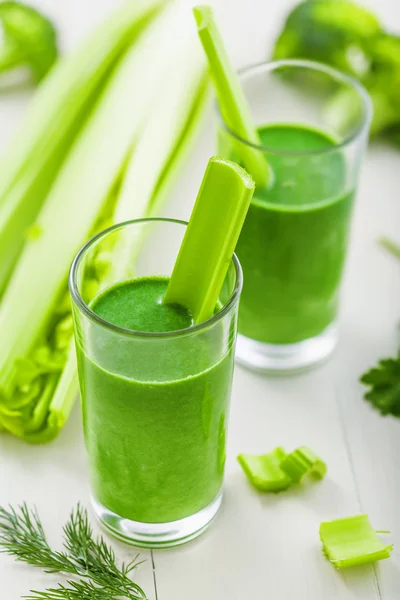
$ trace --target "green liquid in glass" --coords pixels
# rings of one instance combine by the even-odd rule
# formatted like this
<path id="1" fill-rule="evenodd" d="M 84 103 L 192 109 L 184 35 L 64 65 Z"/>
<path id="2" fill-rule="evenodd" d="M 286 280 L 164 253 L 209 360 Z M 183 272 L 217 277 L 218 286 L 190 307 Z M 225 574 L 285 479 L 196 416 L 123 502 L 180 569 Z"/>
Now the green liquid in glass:
<path id="1" fill-rule="evenodd" d="M 274 174 L 273 185 L 265 191 L 256 190 L 236 250 L 243 269 L 244 283 L 239 312 L 239 333 L 261 342 L 276 344 L 290 344 L 317 336 L 334 321 L 337 310 L 339 286 L 345 260 L 354 192 L 345 193 L 346 167 L 342 150 L 334 150 L 335 142 L 324 132 L 298 125 L 279 124 L 259 128 L 263 146 L 272 150 L 265 153 Z M 222 131 L 220 139 L 220 152 L 227 158 L 234 159 L 237 152 Z"/>
<path id="2" fill-rule="evenodd" d="M 108 362 L 115 366 L 110 370 L 102 368 L 77 345 L 83 405 L 84 429 L 94 498 L 108 509 L 125 518 L 148 523 L 171 522 L 193 514 L 204 508 L 214 500 L 221 489 L 225 458 L 225 417 L 229 401 L 233 362 L 232 352 L 209 368 L 210 345 L 194 336 L 179 344 L 165 341 L 164 352 L 145 340 L 136 354 L 132 354 L 130 345 L 116 344 L 97 329 L 91 342 L 103 364 L 105 353 L 113 354 Z M 124 328 L 150 332 L 169 332 L 192 326 L 191 316 L 184 308 L 164 305 L 161 301 L 168 284 L 168 278 L 151 277 L 132 280 L 115 285 L 98 296 L 91 305 L 92 310 L 107 321 Z M 131 378 L 119 375 L 132 369 L 132 360 L 136 376 Z M 183 378 L 183 372 L 197 373 Z M 217 335 L 214 341 L 218 345 L 220 341 Z M 163 379 L 158 376 L 163 368 Z"/>

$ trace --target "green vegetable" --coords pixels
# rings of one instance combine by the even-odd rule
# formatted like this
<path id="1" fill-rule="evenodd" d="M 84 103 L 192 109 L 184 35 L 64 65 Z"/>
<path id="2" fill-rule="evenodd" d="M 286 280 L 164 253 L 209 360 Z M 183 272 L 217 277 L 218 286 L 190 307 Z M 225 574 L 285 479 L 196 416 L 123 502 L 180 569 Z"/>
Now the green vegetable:
<path id="1" fill-rule="evenodd" d="M 250 482 L 257 489 L 268 492 L 278 492 L 287 489 L 290 485 L 300 483 L 306 475 L 311 475 L 317 479 L 323 479 L 327 470 L 326 464 L 308 448 L 304 446 L 288 454 L 280 446 L 267 454 L 258 456 L 242 454 L 238 456 L 238 461 L 242 467 Z"/>
<path id="2" fill-rule="evenodd" d="M 371 389 L 364 396 L 366 400 L 384 416 L 389 414 L 400 418 L 400 352 L 396 358 L 388 358 L 380 360 L 376 367 L 372 368 L 361 376 L 360 381 Z M 396 258 L 400 258 L 400 247 L 390 239 L 384 237 L 380 239 L 380 244 Z"/>
<path id="3" fill-rule="evenodd" d="M 214 19 L 212 8 L 208 6 L 196 6 L 194 10 L 199 36 L 208 60 L 211 74 L 218 99 L 220 110 L 225 122 L 234 134 L 255 145 L 262 145 L 256 128 L 252 120 L 250 110 L 238 77 L 232 65 L 217 26 Z M 241 161 L 259 187 L 266 187 L 270 180 L 269 168 L 265 158 L 261 152 L 250 145 L 240 144 L 240 151 Z"/>
<path id="4" fill-rule="evenodd" d="M 369 91 L 373 103 L 374 115 L 371 130 L 372 134 L 386 133 L 395 143 L 400 143 L 400 37 L 385 32 L 377 18 L 368 10 L 347 0 L 307 0 L 297 5 L 287 17 L 282 31 L 276 41 L 273 55 L 274 59 L 298 58 L 311 59 L 331 65 L 359 79 Z M 354 95 L 339 93 L 337 97 L 333 97 L 331 110 L 345 115 L 353 110 Z"/>
<path id="5" fill-rule="evenodd" d="M 250 482 L 256 489 L 267 492 L 278 492 L 286 489 L 292 484 L 292 480 L 288 475 L 281 467 L 282 460 L 287 456 L 285 451 L 279 447 L 267 454 L 258 456 L 242 454 L 238 455 L 238 460 Z"/>
<path id="6" fill-rule="evenodd" d="M 377 537 L 375 532 L 370 523 L 367 515 L 357 515 L 359 516 L 350 517 L 320 524 L 320 536 L 323 546 L 323 552 L 333 565 L 338 568 L 345 568 L 357 565 L 374 562 L 381 559 L 389 558 L 393 547 L 392 545 L 384 545 Z"/>
<path id="7" fill-rule="evenodd" d="M 129 219 L 154 216 L 168 195 L 180 172 L 181 167 L 188 154 L 189 148 L 201 123 L 208 95 L 208 81 L 205 76 L 203 63 L 192 47 L 191 52 L 181 53 L 181 60 L 187 61 L 185 66 L 186 72 L 177 69 L 171 75 L 161 103 L 154 107 L 151 117 L 144 128 L 137 145 L 128 162 L 116 203 L 114 207 L 113 223 L 122 222 Z M 72 331 L 72 322 L 68 321 L 71 325 L 66 333 L 66 341 L 69 345 L 68 355 L 53 394 L 49 399 L 43 425 L 35 431 L 29 433 L 25 424 L 23 428 L 22 438 L 31 443 L 42 443 L 50 441 L 55 438 L 63 426 L 77 397 L 79 389 L 76 367 L 75 344 L 71 343 Z M 133 276 L 133 272 L 129 275 L 128 267 L 133 268 L 141 240 L 131 239 L 129 247 L 114 249 L 114 254 L 121 258 L 113 263 L 113 269 L 121 269 L 121 278 Z M 97 291 L 89 294 L 90 298 L 101 289 L 108 286 L 106 264 L 106 273 L 98 280 L 92 280 Z M 99 272 L 99 260 L 92 266 L 95 272 Z M 17 415 L 17 422 L 24 422 L 22 415 Z M 69 315 L 69 300 L 66 304 Z M 38 402 L 36 396 L 31 403 Z"/>
<path id="8" fill-rule="evenodd" d="M 173 271 L 164 299 L 164 303 L 179 304 L 189 309 L 196 324 L 205 321 L 213 315 L 251 199 L 253 195 L 255 186 L 253 181 L 246 171 L 234 163 L 214 156 L 209 161 Z"/>
<path id="9" fill-rule="evenodd" d="M 146 596 L 142 588 L 131 580 L 130 575 L 140 564 L 137 557 L 127 564 L 118 565 L 114 551 L 102 537 L 94 538 L 88 519 L 87 511 L 79 505 L 71 514 L 69 519 L 63 529 L 64 547 L 62 551 L 53 550 L 47 541 L 41 521 L 35 510 L 30 510 L 25 503 L 15 509 L 11 507 L 7 509 L 0 507 L 0 546 L 1 550 L 15 557 L 18 561 L 42 568 L 46 573 L 59 573 L 76 578 L 65 585 L 60 583 L 57 588 L 52 588 L 43 592 L 31 591 L 31 595 L 24 598 L 50 600 L 113 600 L 118 598 L 132 600 L 145 600 Z"/>
<path id="10" fill-rule="evenodd" d="M 307 0 L 297 5 L 287 17 L 282 31 L 276 41 L 273 55 L 274 59 L 299 58 L 314 60 L 332 65 L 339 69 L 352 74 L 357 77 L 362 76 L 365 72 L 368 59 L 366 55 L 371 38 L 382 31 L 381 25 L 374 15 L 364 8 L 346 0 Z"/>
<path id="11" fill-rule="evenodd" d="M 72 343 L 72 323 L 66 282 L 68 269 L 74 255 L 89 235 L 120 219 L 148 216 L 158 206 L 168 191 L 202 114 L 206 96 L 206 83 L 202 57 L 196 39 L 191 36 L 178 36 L 171 45 L 170 31 L 172 27 L 181 27 L 182 12 L 174 5 L 159 15 L 122 59 L 81 133 L 52 189 L 38 220 L 40 235 L 28 241 L 4 296 L 0 313 L 0 322 L 5 326 L 0 342 L 0 421 L 3 427 L 30 442 L 45 442 L 55 437 L 67 418 L 77 393 L 75 355 Z M 88 296 L 92 297 L 101 287 L 107 275 L 110 256 L 94 256 Z M 174 63 L 173 75 L 168 69 Z"/>
<path id="12" fill-rule="evenodd" d="M 56 60 L 58 55 L 56 33 L 52 23 L 40 13 L 30 6 L 14 1 L 0 2 L 0 21 L 3 32 L 3 39 L 0 48 L 0 73 L 6 72 L 22 66 L 29 68 L 35 80 L 39 81 L 44 78 Z"/>
<path id="13" fill-rule="evenodd" d="M 11 144 L 7 146 L 0 165 L 0 253 L 2 257 L 0 264 L 0 296 L 3 291 L 21 250 L 26 237 L 30 238 L 30 227 L 42 206 L 74 142 L 121 57 L 137 39 L 153 17 L 165 4 L 165 0 L 136 0 L 125 3 L 91 34 L 77 50 L 68 56 L 59 60 L 38 90 Z M 5 5 L 0 2 L 0 9 Z"/>
<path id="14" fill-rule="evenodd" d="M 281 462 L 281 468 L 285 471 L 292 481 L 294 483 L 300 483 L 306 475 L 311 475 L 317 479 L 323 479 L 327 470 L 326 464 L 307 447 L 303 446 L 284 457 Z"/>
<path id="15" fill-rule="evenodd" d="M 400 418 L 400 354 L 395 358 L 389 358 L 380 360 L 377 366 L 362 375 L 360 381 L 371 389 L 365 395 L 365 399 L 369 401 L 382 415 L 386 415 L 390 414 Z"/>

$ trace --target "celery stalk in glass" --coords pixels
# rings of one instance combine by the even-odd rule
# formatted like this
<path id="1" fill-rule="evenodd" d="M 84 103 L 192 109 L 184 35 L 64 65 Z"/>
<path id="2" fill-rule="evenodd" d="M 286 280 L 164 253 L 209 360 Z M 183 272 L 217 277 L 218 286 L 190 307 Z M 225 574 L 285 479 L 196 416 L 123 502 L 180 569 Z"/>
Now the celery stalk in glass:
<path id="1" fill-rule="evenodd" d="M 171 277 L 164 300 L 166 303 L 179 304 L 190 310 L 195 323 L 200 323 L 210 318 L 214 313 L 222 286 L 254 191 L 255 185 L 249 174 L 235 163 L 214 156 L 209 162 Z"/>
<path id="2" fill-rule="evenodd" d="M 211 73 L 221 112 L 226 122 L 233 133 L 251 142 L 255 145 L 260 145 L 260 139 L 256 128 L 252 120 L 249 107 L 236 73 L 232 65 L 217 26 L 210 6 L 196 6 L 194 10 L 199 36 L 208 60 Z M 267 187 L 270 180 L 270 170 L 265 158 L 255 149 L 249 146 L 241 146 L 241 159 L 244 166 L 251 175 L 258 187 Z"/>

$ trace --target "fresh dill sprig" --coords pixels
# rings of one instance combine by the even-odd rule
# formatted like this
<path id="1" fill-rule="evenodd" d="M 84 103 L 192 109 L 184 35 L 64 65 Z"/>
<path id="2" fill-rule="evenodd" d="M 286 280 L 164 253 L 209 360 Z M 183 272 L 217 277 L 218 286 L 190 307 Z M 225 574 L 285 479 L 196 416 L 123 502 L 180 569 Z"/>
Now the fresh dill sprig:
<path id="1" fill-rule="evenodd" d="M 138 555 L 128 564 L 117 565 L 114 549 L 107 545 L 103 538 L 99 536 L 95 541 L 88 519 L 87 511 L 78 505 L 75 511 L 71 513 L 69 522 L 64 526 L 64 546 L 69 557 L 73 557 L 76 564 L 94 580 L 100 586 L 112 586 L 116 595 L 125 595 L 129 598 L 145 599 L 145 595 L 142 589 L 129 578 L 129 574 L 139 565 Z"/>
<path id="2" fill-rule="evenodd" d="M 45 572 L 71 574 L 79 579 L 75 581 L 67 581 L 68 587 L 61 584 L 57 587 L 41 592 L 33 591 L 30 600 L 112 600 L 116 598 L 125 598 L 131 600 L 147 600 L 144 591 L 130 579 L 129 575 L 139 564 L 137 556 L 129 563 L 118 566 L 113 548 L 109 547 L 101 536 L 94 538 L 86 510 L 80 505 L 72 512 L 68 521 L 64 528 L 64 551 L 60 552 L 52 549 L 48 544 L 42 524 L 36 511 L 28 508 L 26 504 L 22 504 L 15 510 L 12 506 L 7 509 L 0 507 L 0 552 L 5 552 L 16 557 L 19 561 L 43 568 Z"/>
<path id="3" fill-rule="evenodd" d="M 31 595 L 25 596 L 25 600 L 92 600 L 95 598 L 98 600 L 110 600 L 110 598 L 114 598 L 109 592 L 97 587 L 90 581 L 80 581 L 82 582 L 67 581 L 68 587 L 61 584 L 59 584 L 57 588 L 50 588 L 44 591 L 31 591 Z"/>

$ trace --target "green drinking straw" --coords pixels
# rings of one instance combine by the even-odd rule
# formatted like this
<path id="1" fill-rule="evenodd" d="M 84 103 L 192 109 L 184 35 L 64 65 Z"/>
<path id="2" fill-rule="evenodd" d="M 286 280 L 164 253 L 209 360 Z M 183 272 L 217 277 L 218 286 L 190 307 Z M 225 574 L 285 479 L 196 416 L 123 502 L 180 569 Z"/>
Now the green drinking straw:
<path id="1" fill-rule="evenodd" d="M 195 324 L 200 323 L 210 318 L 214 312 L 255 187 L 254 181 L 246 171 L 233 162 L 217 157 L 212 157 L 209 162 L 178 255 L 164 299 L 164 303 L 179 304 L 190 310 Z"/>
<path id="2" fill-rule="evenodd" d="M 238 77 L 232 65 L 215 21 L 212 8 L 206 5 L 194 7 L 193 11 L 197 24 L 199 36 L 208 60 L 210 70 L 223 119 L 233 133 L 252 144 L 260 146 L 261 142 L 256 128 L 252 120 L 250 110 Z M 271 179 L 271 172 L 264 155 L 257 149 L 243 142 L 240 146 L 240 155 L 243 165 L 252 176 L 257 186 L 263 188 L 267 187 Z"/>

